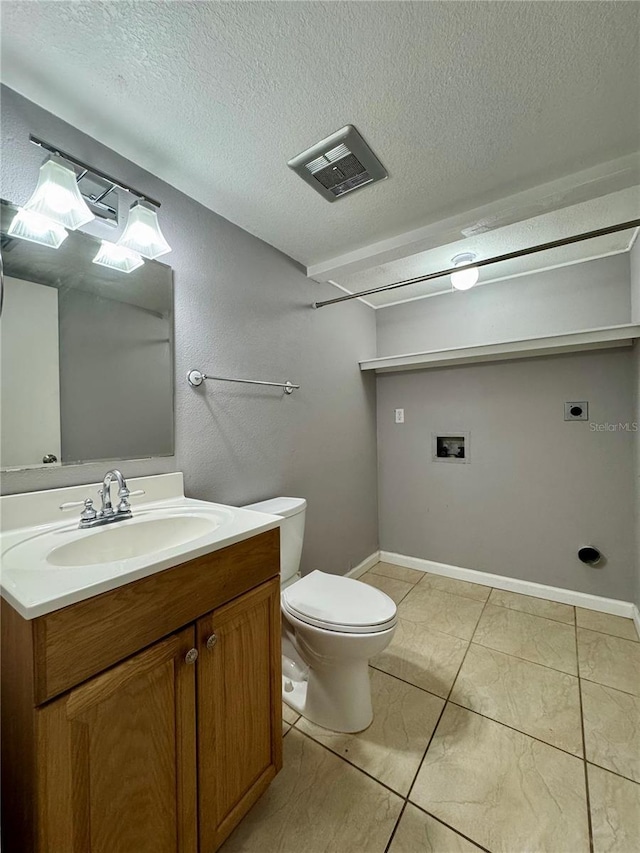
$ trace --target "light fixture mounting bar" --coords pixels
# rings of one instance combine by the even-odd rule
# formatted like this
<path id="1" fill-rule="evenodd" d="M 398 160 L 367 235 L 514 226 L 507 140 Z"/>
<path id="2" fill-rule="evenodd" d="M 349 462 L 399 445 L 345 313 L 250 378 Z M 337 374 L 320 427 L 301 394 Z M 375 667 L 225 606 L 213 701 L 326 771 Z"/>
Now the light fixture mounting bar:
<path id="1" fill-rule="evenodd" d="M 331 299 L 312 303 L 312 308 L 319 308 L 338 303 L 423 282 L 450 275 L 466 268 L 464 266 L 481 267 L 534 254 L 618 232 L 640 227 L 640 218 L 560 239 L 481 260 L 475 260 L 470 264 L 443 270 L 394 283 L 377 287 Z"/>
<path id="2" fill-rule="evenodd" d="M 90 173 L 113 185 L 112 188 L 116 188 L 124 190 L 144 201 L 158 208 L 161 206 L 160 202 L 121 181 L 90 165 L 85 163 L 74 156 L 51 144 L 31 134 L 29 137 L 30 142 L 53 154 L 57 155 L 67 160 L 82 170 L 78 180 L 88 173 Z"/>

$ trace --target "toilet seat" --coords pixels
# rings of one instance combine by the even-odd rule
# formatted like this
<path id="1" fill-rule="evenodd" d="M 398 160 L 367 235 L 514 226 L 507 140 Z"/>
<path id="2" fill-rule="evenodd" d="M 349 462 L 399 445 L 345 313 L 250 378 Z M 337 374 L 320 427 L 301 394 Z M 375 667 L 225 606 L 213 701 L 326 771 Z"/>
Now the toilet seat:
<path id="1" fill-rule="evenodd" d="M 358 634 L 384 632 L 396 624 L 396 606 L 392 599 L 380 590 L 353 579 L 321 572 L 316 570 L 282 591 L 281 601 L 284 612 L 312 626 L 335 632 Z"/>

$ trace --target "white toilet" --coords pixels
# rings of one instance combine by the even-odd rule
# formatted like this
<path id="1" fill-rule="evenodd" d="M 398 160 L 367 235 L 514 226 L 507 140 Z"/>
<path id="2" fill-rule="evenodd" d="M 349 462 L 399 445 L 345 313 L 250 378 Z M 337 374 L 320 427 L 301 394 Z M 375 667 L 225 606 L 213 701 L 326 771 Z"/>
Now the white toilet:
<path id="1" fill-rule="evenodd" d="M 380 590 L 353 579 L 316 571 L 300 579 L 299 568 L 304 532 L 306 501 L 300 498 L 280 497 L 244 507 L 253 510 L 281 516 L 285 519 L 281 527 L 281 608 L 283 619 L 283 700 L 310 721 L 333 731 L 356 732 L 369 727 L 373 717 L 368 665 L 370 658 L 382 652 L 392 639 L 396 623 L 396 606 L 392 599 Z"/>

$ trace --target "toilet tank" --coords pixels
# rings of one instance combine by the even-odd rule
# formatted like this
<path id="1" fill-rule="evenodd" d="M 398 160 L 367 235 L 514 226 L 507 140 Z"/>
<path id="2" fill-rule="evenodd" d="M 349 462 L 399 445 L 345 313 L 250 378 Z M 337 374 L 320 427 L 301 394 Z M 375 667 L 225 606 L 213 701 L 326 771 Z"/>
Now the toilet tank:
<path id="1" fill-rule="evenodd" d="M 305 499 L 292 497 L 278 497 L 245 506 L 246 509 L 280 516 L 284 519 L 280 529 L 281 551 L 281 584 L 283 585 L 299 571 L 304 533 L 306 510 L 307 503 Z"/>

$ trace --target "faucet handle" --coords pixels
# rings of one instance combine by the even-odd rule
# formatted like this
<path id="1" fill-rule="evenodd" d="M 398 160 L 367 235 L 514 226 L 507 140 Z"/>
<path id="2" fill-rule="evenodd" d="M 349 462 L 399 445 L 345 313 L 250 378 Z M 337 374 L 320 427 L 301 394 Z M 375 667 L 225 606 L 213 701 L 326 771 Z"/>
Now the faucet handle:
<path id="1" fill-rule="evenodd" d="M 134 496 L 144 495 L 145 491 L 141 489 L 131 492 L 126 486 L 120 490 L 119 497 L 119 501 L 117 509 L 118 512 L 126 512 L 130 511 L 130 504 L 128 498 Z"/>
<path id="2" fill-rule="evenodd" d="M 92 520 L 96 518 L 97 514 L 93 504 L 93 499 L 89 497 L 81 501 L 67 502 L 60 505 L 59 508 L 62 511 L 68 511 L 82 506 L 84 508 L 81 514 L 81 519 Z"/>

